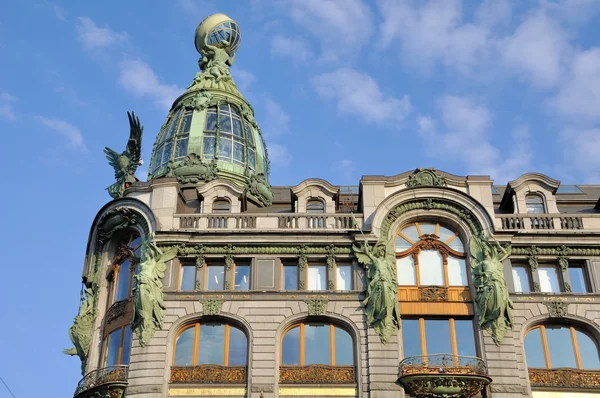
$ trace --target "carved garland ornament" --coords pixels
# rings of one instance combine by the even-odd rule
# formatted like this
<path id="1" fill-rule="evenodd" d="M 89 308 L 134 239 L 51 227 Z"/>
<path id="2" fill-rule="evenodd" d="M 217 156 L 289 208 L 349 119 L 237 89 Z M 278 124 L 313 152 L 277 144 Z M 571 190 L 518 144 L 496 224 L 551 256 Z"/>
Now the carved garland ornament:
<path id="1" fill-rule="evenodd" d="M 448 301 L 448 288 L 440 286 L 419 286 L 418 290 L 419 292 L 419 300 L 427 302 L 441 302 Z"/>
<path id="2" fill-rule="evenodd" d="M 310 298 L 305 300 L 305 304 L 306 302 L 308 306 L 308 311 L 309 315 L 323 315 L 326 311 L 327 304 L 328 300 L 326 299 L 312 298 Z"/>
<path id="3" fill-rule="evenodd" d="M 419 168 L 415 170 L 413 175 L 409 176 L 408 180 L 406 184 L 407 187 L 424 186 L 446 186 L 445 178 L 437 174 L 433 168 L 423 169 L 424 168 Z"/>
<path id="4" fill-rule="evenodd" d="M 554 301 L 544 302 L 547 307 L 549 312 L 549 316 L 553 318 L 562 318 L 568 315 L 568 304 L 567 302 L 552 300 Z"/>
<path id="5" fill-rule="evenodd" d="M 199 300 L 203 305 L 203 311 L 204 315 L 219 315 L 221 312 L 222 308 L 223 300 L 213 299 L 207 299 L 203 300 Z"/>

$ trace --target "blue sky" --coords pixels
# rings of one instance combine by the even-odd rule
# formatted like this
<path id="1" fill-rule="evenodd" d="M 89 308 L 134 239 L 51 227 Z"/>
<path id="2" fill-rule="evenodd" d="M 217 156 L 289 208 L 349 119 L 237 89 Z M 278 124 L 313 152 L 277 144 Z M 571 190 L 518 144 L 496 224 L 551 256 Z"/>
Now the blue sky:
<path id="1" fill-rule="evenodd" d="M 419 167 L 433 167 L 456 174 L 489 174 L 500 185 L 527 171 L 540 171 L 566 183 L 600 183 L 600 29 L 597 25 L 600 3 L 592 0 L 516 1 L 435 1 L 365 0 L 231 1 L 95 2 L 34 0 L 26 2 L 3 2 L 0 6 L 0 123 L 6 167 L 1 201 L 3 278 L 0 338 L 0 374 L 18 398 L 70 395 L 80 377 L 78 360 L 60 353 L 69 343 L 67 330 L 77 310 L 80 275 L 89 227 L 98 209 L 110 199 L 104 188 L 113 182 L 113 172 L 101 153 L 105 145 L 121 152 L 128 137 L 127 110 L 136 111 L 145 127 L 143 154 L 147 168 L 152 144 L 173 99 L 190 83 L 198 69 L 192 35 L 198 23 L 210 13 L 225 12 L 241 26 L 242 41 L 232 72 L 243 94 L 249 99 L 265 134 L 271 156 L 273 185 L 295 185 L 307 177 L 319 177 L 339 185 L 357 185 L 362 174 L 392 175 Z M 10 396 L 0 385 L 0 398 Z"/>

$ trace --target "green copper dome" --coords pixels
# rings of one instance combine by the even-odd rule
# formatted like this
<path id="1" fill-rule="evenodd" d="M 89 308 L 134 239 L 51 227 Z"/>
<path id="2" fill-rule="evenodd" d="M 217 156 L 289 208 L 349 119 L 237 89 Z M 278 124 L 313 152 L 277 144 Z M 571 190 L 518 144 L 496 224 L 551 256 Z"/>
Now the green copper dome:
<path id="1" fill-rule="evenodd" d="M 200 70 L 185 93 L 175 100 L 165 123 L 160 130 L 153 148 L 148 177 L 149 181 L 164 177 L 175 177 L 183 184 L 202 184 L 218 178 L 228 179 L 247 189 L 248 197 L 263 205 L 271 205 L 272 196 L 269 180 L 269 165 L 267 148 L 260 129 L 254 118 L 253 108 L 239 92 L 230 72 L 240 38 L 240 32 L 237 24 L 224 14 L 215 14 L 205 19 L 196 30 L 195 44 L 201 56 L 199 62 Z"/>

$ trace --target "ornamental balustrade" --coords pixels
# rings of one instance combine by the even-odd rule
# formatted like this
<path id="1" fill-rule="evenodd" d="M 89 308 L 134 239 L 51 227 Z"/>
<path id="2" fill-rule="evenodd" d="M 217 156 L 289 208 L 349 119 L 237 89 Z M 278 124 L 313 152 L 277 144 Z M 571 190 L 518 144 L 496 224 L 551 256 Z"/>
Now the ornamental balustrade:
<path id="1" fill-rule="evenodd" d="M 488 375 L 487 369 L 483 360 L 477 357 L 461 356 L 456 356 L 448 354 L 435 354 L 433 355 L 408 357 L 400 362 L 399 373 L 399 377 L 415 374 L 460 374 L 486 376 Z"/>
<path id="2" fill-rule="evenodd" d="M 174 214 L 176 220 L 175 227 L 181 229 L 204 230 L 244 230 L 249 229 L 272 230 L 343 230 L 356 230 L 355 220 L 361 228 L 363 223 L 363 215 L 354 215 L 345 213 L 325 214 L 297 213 L 268 213 L 254 214 L 245 213 L 241 214 Z"/>
<path id="3" fill-rule="evenodd" d="M 108 390 L 114 390 L 122 393 L 128 382 L 128 365 L 116 365 L 95 370 L 88 373 L 79 381 L 74 396 L 80 398 L 91 396 L 96 391 L 105 389 Z M 114 396 L 118 396 L 116 393 Z"/>
<path id="4" fill-rule="evenodd" d="M 586 215 L 578 214 L 504 214 L 495 216 L 500 219 L 500 226 L 502 230 L 571 230 L 594 229 L 600 229 L 600 214 L 590 214 Z"/>

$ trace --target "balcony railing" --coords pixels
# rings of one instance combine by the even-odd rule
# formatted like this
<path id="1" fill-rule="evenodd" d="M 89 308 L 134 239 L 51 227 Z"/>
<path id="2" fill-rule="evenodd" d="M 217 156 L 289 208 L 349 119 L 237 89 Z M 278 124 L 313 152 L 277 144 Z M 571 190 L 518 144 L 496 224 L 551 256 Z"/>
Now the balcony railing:
<path id="1" fill-rule="evenodd" d="M 475 357 L 455 356 L 448 354 L 439 354 L 435 355 L 407 357 L 400 363 L 398 381 L 412 397 L 441 397 L 448 398 L 473 397 L 480 393 L 491 381 L 484 362 L 480 359 Z"/>
<path id="2" fill-rule="evenodd" d="M 325 214 L 297 213 L 267 213 L 255 214 L 244 213 L 240 214 L 177 214 L 173 216 L 179 221 L 175 223 L 175 227 L 180 229 L 211 230 L 280 230 L 356 230 L 355 220 L 361 228 L 363 221 L 363 215 L 354 215 L 345 213 Z"/>
<path id="3" fill-rule="evenodd" d="M 495 216 L 500 219 L 500 225 L 502 230 L 571 230 L 594 229 L 600 229 L 600 214 L 508 214 Z"/>
<path id="4" fill-rule="evenodd" d="M 87 393 L 91 394 L 96 391 L 100 390 L 104 388 L 108 390 L 119 390 L 123 391 L 127 384 L 128 376 L 128 366 L 124 365 L 118 365 L 98 369 L 86 374 L 80 381 L 75 392 L 74 397 L 88 397 Z M 118 396 L 116 393 L 109 396 Z"/>

